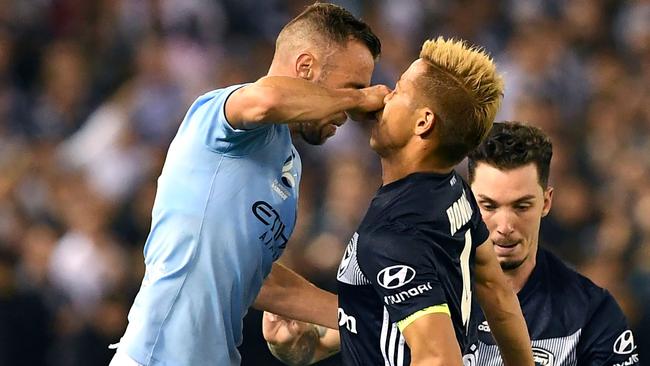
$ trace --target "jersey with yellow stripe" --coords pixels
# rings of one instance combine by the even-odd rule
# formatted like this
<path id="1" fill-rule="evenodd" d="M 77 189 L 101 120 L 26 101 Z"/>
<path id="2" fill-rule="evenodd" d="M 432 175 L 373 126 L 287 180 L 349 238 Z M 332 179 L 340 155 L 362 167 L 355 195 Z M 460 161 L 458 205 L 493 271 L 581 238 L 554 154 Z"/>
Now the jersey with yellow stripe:
<path id="1" fill-rule="evenodd" d="M 436 312 L 447 312 L 451 318 L 461 350 L 466 353 L 473 352 L 472 346 L 476 340 L 476 328 L 470 326 L 472 270 L 476 247 L 487 239 L 488 233 L 469 187 L 456 172 L 448 174 L 415 173 L 380 188 L 357 231 L 353 236 L 345 252 L 337 274 L 339 301 L 339 326 L 341 337 L 341 356 L 345 365 L 372 365 L 401 366 L 410 364 L 410 351 L 401 331 L 424 315 Z"/>

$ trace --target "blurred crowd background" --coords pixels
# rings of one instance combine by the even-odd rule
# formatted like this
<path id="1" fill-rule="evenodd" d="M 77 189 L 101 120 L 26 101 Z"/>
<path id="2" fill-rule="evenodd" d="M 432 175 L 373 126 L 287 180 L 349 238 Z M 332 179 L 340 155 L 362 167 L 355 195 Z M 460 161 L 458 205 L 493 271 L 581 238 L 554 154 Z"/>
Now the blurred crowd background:
<path id="1" fill-rule="evenodd" d="M 143 274 L 142 248 L 150 225 L 150 212 L 166 150 L 188 106 L 201 93 L 227 85 L 255 80 L 267 72 L 279 28 L 311 2 L 292 0 L 0 0 L 0 365 L 61 366 L 106 365 L 113 353 L 107 346 L 118 341 L 126 325 L 126 316 Z M 486 48 L 494 56 L 506 81 L 505 101 L 497 120 L 522 120 L 539 126 L 552 136 L 555 151 L 551 179 L 556 194 L 551 215 L 543 221 L 541 242 L 615 295 L 635 331 L 638 349 L 650 359 L 650 126 L 650 0 L 580 0 L 350 0 L 336 1 L 367 21 L 383 41 L 383 53 L 373 80 L 393 86 L 397 77 L 416 58 L 423 40 L 440 35 L 459 37 Z M 324 288 L 335 290 L 335 273 L 343 250 L 380 183 L 378 159 L 367 146 L 367 126 L 350 122 L 326 146 L 310 147 L 297 142 L 304 168 L 297 226 L 282 261 Z M 244 365 L 272 365 L 260 332 L 260 313 L 252 311 L 245 320 Z M 337 365 L 337 358 L 322 364 Z"/>

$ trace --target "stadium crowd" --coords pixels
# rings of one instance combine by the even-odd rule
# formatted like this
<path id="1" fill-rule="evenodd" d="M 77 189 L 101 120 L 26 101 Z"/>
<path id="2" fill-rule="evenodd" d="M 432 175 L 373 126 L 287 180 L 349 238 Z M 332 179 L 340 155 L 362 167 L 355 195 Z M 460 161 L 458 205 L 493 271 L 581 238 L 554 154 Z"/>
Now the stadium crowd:
<path id="1" fill-rule="evenodd" d="M 113 353 L 107 346 L 118 341 L 126 326 L 126 315 L 143 276 L 142 248 L 148 232 L 156 184 L 168 146 L 188 106 L 200 94 L 222 86 L 254 80 L 265 74 L 274 46 L 272 42 L 281 26 L 311 2 L 294 0 L 96 0 L 8 0 L 0 8 L 0 365 L 107 365 Z M 373 81 L 391 85 L 417 54 L 423 40 L 438 35 L 459 37 L 486 48 L 494 56 L 507 84 L 504 103 L 496 120 L 521 120 L 542 127 L 552 137 L 555 152 L 550 184 L 555 187 L 554 207 L 542 225 L 541 242 L 614 295 L 631 323 L 642 359 L 650 357 L 650 214 L 650 0 L 504 0 L 497 2 L 474 0 L 334 0 L 368 22 L 382 39 L 383 51 Z M 367 125 L 348 122 L 332 141 L 320 147 L 309 147 L 296 141 L 304 166 L 297 226 L 281 261 L 326 289 L 335 290 L 335 275 L 341 254 L 380 183 L 378 159 L 368 147 Z M 252 311 L 245 321 L 243 365 L 274 364 L 261 337 L 259 313 Z M 337 364 L 336 357 L 322 364 Z"/>

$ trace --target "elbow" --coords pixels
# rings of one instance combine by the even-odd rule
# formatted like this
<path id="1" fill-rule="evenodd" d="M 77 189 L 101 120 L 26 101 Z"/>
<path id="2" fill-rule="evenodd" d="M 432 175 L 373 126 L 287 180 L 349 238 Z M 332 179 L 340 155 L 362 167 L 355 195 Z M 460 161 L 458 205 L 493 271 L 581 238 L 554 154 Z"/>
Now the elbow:
<path id="1" fill-rule="evenodd" d="M 276 122 L 280 121 L 281 117 L 279 113 L 282 109 L 282 105 L 285 97 L 278 89 L 268 85 L 266 79 L 262 79 L 251 86 L 249 90 L 247 90 L 248 108 L 248 122 L 253 123 Z"/>
<path id="2" fill-rule="evenodd" d="M 277 113 L 279 101 L 279 98 L 273 95 L 261 95 L 256 97 L 252 100 L 248 109 L 246 121 L 247 123 L 256 124 L 268 122 L 272 122 L 277 120 Z"/>

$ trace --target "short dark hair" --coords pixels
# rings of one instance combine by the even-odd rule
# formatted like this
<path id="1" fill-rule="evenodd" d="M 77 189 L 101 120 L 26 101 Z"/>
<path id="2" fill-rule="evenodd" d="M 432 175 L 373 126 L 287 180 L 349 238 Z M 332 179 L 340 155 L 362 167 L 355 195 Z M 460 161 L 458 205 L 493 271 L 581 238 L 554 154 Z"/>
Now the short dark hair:
<path id="1" fill-rule="evenodd" d="M 485 140 L 473 151 L 468 156 L 468 171 L 469 181 L 473 182 L 475 175 L 475 170 L 478 163 L 484 163 L 502 170 L 512 170 L 534 162 L 538 173 L 538 182 L 543 188 L 547 188 L 552 154 L 552 144 L 548 136 L 539 128 L 521 122 L 507 121 L 494 124 Z"/>
<path id="2" fill-rule="evenodd" d="M 289 22 L 282 30 L 278 39 L 278 43 L 287 31 L 298 26 L 306 26 L 312 32 L 340 45 L 344 45 L 350 40 L 357 40 L 364 44 L 368 49 L 374 59 L 378 58 L 381 52 L 381 43 L 378 37 L 374 34 L 369 25 L 357 18 L 347 10 L 337 5 L 317 2 L 307 7 L 304 11 Z"/>

